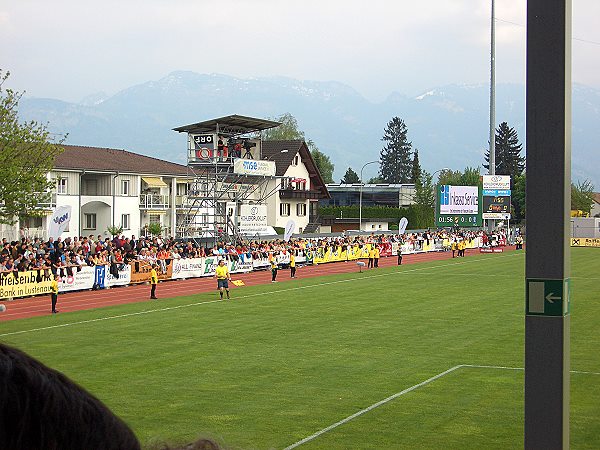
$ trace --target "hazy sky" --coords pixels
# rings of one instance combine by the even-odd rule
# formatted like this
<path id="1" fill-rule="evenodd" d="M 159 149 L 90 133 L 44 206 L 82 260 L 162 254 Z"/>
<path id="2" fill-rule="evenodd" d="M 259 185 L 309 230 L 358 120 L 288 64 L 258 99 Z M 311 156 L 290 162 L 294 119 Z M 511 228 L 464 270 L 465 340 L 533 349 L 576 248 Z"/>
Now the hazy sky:
<path id="1" fill-rule="evenodd" d="M 350 85 L 371 100 L 380 101 L 393 91 L 413 96 L 434 87 L 454 83 L 488 83 L 491 0 L 369 0 L 295 0 L 119 0 L 89 1 L 85 0 L 0 0 L 0 68 L 11 71 L 10 87 L 26 91 L 28 96 L 57 98 L 75 102 L 87 95 L 103 91 L 111 95 L 132 85 L 162 78 L 173 70 L 189 70 L 200 73 L 219 73 L 241 77 L 280 75 L 306 80 L 336 80 Z M 526 0 L 496 0 L 497 34 L 497 82 L 525 82 L 525 30 Z M 573 81 L 600 88 L 600 0 L 573 0 Z"/>

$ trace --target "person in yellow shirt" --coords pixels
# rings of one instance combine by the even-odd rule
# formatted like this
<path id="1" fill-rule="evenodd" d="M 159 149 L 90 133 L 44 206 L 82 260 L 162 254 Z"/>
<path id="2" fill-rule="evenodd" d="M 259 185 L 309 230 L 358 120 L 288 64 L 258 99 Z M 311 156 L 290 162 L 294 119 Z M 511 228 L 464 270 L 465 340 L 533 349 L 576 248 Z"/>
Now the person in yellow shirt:
<path id="1" fill-rule="evenodd" d="M 157 299 L 156 294 L 156 289 L 158 282 L 158 278 L 157 271 L 156 272 L 157 265 L 156 264 L 152 264 L 152 268 L 150 272 L 150 273 L 151 294 L 150 299 Z"/>
<path id="2" fill-rule="evenodd" d="M 374 252 L 374 267 L 378 269 L 379 265 L 380 251 L 379 246 L 375 245 Z"/>
<path id="3" fill-rule="evenodd" d="M 295 278 L 296 270 L 295 254 L 295 250 L 293 249 L 291 250 L 290 251 L 290 262 L 289 266 L 290 268 L 290 272 L 291 278 Z"/>
<path id="4" fill-rule="evenodd" d="M 276 280 L 277 277 L 278 267 L 278 265 L 276 259 L 276 257 L 273 253 L 271 256 L 270 262 L 272 275 L 272 283 L 278 282 Z"/>
<path id="5" fill-rule="evenodd" d="M 58 297 L 58 283 L 59 275 L 55 274 L 53 279 L 51 282 L 51 298 L 52 310 L 52 314 L 55 314 L 59 312 L 56 308 L 57 301 Z"/>
<path id="6" fill-rule="evenodd" d="M 215 271 L 215 276 L 217 279 L 217 286 L 220 293 L 220 297 L 222 301 L 223 297 L 223 291 L 226 290 L 227 299 L 230 299 L 230 293 L 228 283 L 228 281 L 231 281 L 231 277 L 228 269 L 225 264 L 225 260 L 221 259 L 218 264 Z"/>
<path id="7" fill-rule="evenodd" d="M 457 249 L 458 246 L 457 245 L 456 239 L 454 239 L 451 244 L 452 258 L 455 258 L 455 253 Z"/>
<path id="8" fill-rule="evenodd" d="M 368 268 L 373 268 L 374 260 L 375 255 L 374 244 L 370 244 L 370 246 L 368 254 Z"/>

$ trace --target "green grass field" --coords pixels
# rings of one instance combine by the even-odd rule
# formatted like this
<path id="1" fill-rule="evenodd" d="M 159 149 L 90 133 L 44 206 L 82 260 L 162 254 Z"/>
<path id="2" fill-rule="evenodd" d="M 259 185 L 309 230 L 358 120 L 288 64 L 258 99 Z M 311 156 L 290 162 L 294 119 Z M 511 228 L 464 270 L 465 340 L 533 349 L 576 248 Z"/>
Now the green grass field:
<path id="1" fill-rule="evenodd" d="M 69 376 L 100 398 L 131 425 L 144 445 L 157 441 L 180 443 L 202 436 L 214 438 L 228 448 L 255 449 L 285 448 L 397 393 L 410 390 L 298 446 L 302 449 L 433 449 L 514 449 L 523 447 L 524 311 L 524 253 L 516 252 L 418 264 L 236 289 L 234 301 L 217 302 L 215 293 L 2 323 L 0 340 L 22 349 Z M 600 250 L 583 248 L 572 250 L 571 369 L 579 372 L 571 374 L 571 449 L 600 449 L 600 404 L 599 309 Z M 422 386 L 415 386 L 450 369 L 454 369 Z"/>

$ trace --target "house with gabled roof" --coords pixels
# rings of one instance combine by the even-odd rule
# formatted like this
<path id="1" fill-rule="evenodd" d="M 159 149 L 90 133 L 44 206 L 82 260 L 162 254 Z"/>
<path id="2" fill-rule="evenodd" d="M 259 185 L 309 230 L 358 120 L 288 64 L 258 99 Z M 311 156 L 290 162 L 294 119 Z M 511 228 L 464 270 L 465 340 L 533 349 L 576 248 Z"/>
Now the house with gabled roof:
<path id="1" fill-rule="evenodd" d="M 271 226 L 284 228 L 291 219 L 294 223 L 294 233 L 308 233 L 317 231 L 320 224 L 317 212 L 318 203 L 320 199 L 326 199 L 330 197 L 326 186 L 305 141 L 301 140 L 262 141 L 262 158 L 274 161 L 276 165 L 276 179 L 272 181 L 270 188 L 276 191 L 276 195 L 271 196 L 267 200 L 269 218 L 275 218 Z"/>

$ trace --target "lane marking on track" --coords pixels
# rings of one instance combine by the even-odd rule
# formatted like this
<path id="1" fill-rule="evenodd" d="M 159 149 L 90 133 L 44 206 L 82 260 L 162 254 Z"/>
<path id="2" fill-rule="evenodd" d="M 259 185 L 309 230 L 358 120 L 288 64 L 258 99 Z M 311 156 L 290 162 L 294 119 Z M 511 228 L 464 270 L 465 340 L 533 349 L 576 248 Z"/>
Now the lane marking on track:
<path id="1" fill-rule="evenodd" d="M 217 299 L 180 305 L 130 313 L 85 320 L 81 321 L 67 323 L 5 333 L 0 334 L 0 337 L 2 337 L 54 329 L 108 320 L 118 319 L 143 315 L 157 312 L 161 312 L 208 304 L 220 303 L 224 300 Z M 293 287 L 235 297 L 236 300 L 246 299 L 255 297 L 270 296 L 274 294 L 318 287 L 365 280 L 382 277 L 407 274 L 435 269 L 453 267 L 457 264 L 450 265 L 445 264 L 435 266 L 410 269 L 400 271 L 369 275 L 353 278 Z M 470 259 L 457 263 L 463 265 L 473 262 L 474 263 L 486 260 L 487 258 L 481 259 Z M 517 256 L 520 254 L 510 254 L 496 257 L 496 259 Z"/>
<path id="2" fill-rule="evenodd" d="M 519 371 L 524 371 L 523 367 L 515 367 L 486 365 L 461 364 L 453 367 L 409 388 L 392 395 L 357 412 L 303 439 L 288 446 L 283 450 L 290 450 L 311 441 L 324 434 L 358 417 L 403 395 L 413 391 L 430 383 L 458 369 L 465 368 L 497 369 Z M 592 372 L 570 370 L 571 373 L 600 375 L 600 373 Z"/>

